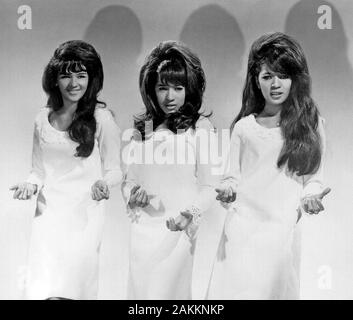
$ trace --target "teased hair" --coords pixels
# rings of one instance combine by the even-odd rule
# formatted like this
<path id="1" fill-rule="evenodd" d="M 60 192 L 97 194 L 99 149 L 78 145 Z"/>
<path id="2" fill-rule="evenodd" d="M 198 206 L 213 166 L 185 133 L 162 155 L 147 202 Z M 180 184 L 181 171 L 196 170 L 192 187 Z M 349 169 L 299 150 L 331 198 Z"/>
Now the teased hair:
<path id="1" fill-rule="evenodd" d="M 191 127 L 195 129 L 195 125 L 201 114 L 200 110 L 206 83 L 204 73 L 199 58 L 187 48 L 184 44 L 174 41 L 166 41 L 160 43 L 157 47 L 152 50 L 141 69 L 139 80 L 140 92 L 147 111 L 134 117 L 135 128 L 140 132 L 144 141 L 146 135 L 145 128 L 146 123 L 152 122 L 153 124 L 150 129 L 154 131 L 160 124 L 167 120 L 167 126 L 172 132 L 177 133 L 177 130 L 186 130 Z M 163 83 L 170 83 L 185 86 L 185 103 L 178 111 L 170 115 L 165 114 L 158 104 L 155 92 L 155 86 L 158 80 L 158 75 Z"/>
<path id="2" fill-rule="evenodd" d="M 260 113 L 263 109 L 265 105 L 265 101 L 260 89 L 256 82 L 262 65 L 266 64 L 270 70 L 279 74 L 287 75 L 292 81 L 290 93 L 282 107 L 280 125 L 284 139 L 284 143 L 276 165 L 280 168 L 286 164 L 290 173 L 296 173 L 298 176 L 315 173 L 320 166 L 322 153 L 321 146 L 321 139 L 317 129 L 318 128 L 319 114 L 317 107 L 311 96 L 311 81 L 306 60 L 302 49 L 298 43 L 292 38 L 285 34 L 278 32 L 263 35 L 254 42 L 251 48 L 248 61 L 247 74 L 243 91 L 242 103 L 242 107 L 238 115 L 233 121 L 230 129 L 233 130 L 235 123 L 244 117 L 254 113 Z"/>
<path id="3" fill-rule="evenodd" d="M 96 130 L 96 121 L 94 116 L 94 112 L 97 104 L 101 104 L 105 106 L 105 102 L 100 102 L 97 98 L 103 86 L 103 78 L 104 80 L 103 68 L 100 57 L 92 45 L 80 40 L 72 40 L 61 44 L 55 51 L 53 56 L 50 60 L 43 73 L 42 84 L 44 90 L 48 96 L 47 106 L 56 111 L 63 107 L 63 101 L 61 93 L 57 85 L 57 79 L 59 74 L 66 74 L 84 71 L 88 72 L 88 87 L 83 97 L 79 100 L 76 112 L 72 122 L 68 129 L 69 135 L 71 139 L 80 144 L 76 149 L 76 156 L 81 157 L 87 157 L 92 153 L 94 145 L 94 138 Z"/>

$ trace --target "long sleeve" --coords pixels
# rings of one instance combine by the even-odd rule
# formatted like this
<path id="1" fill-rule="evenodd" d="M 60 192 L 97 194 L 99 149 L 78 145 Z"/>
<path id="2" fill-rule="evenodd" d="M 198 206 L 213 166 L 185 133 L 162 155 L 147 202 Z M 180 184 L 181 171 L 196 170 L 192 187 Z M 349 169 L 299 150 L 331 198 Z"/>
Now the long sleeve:
<path id="1" fill-rule="evenodd" d="M 224 173 L 223 178 L 221 182 L 221 187 L 232 187 L 233 191 L 236 192 L 240 179 L 241 174 L 240 167 L 240 150 L 241 142 L 240 127 L 236 124 L 231 135 L 230 145 L 229 146 L 227 159 L 224 168 Z"/>
<path id="2" fill-rule="evenodd" d="M 308 195 L 321 193 L 321 192 L 323 188 L 323 176 L 325 156 L 326 146 L 326 139 L 324 129 L 324 119 L 320 118 L 319 117 L 318 129 L 317 129 L 320 135 L 321 139 L 322 151 L 320 167 L 316 173 L 311 175 L 307 175 L 303 177 L 303 191 L 302 196 L 304 197 Z"/>
<path id="3" fill-rule="evenodd" d="M 42 157 L 42 151 L 40 146 L 39 137 L 39 124 L 38 117 L 35 122 L 34 129 L 33 139 L 32 156 L 32 166 L 30 174 L 26 181 L 26 182 L 37 185 L 37 190 L 39 191 L 43 186 L 44 182 L 45 174 Z"/>
<path id="4" fill-rule="evenodd" d="M 121 143 L 120 138 L 120 131 L 114 120 L 113 116 L 109 110 L 102 108 L 98 108 L 96 111 L 97 128 L 99 149 L 102 161 L 103 171 L 103 178 L 107 183 L 110 187 L 117 185 L 122 179 L 122 173 L 120 165 L 120 147 Z"/>
<path id="5" fill-rule="evenodd" d="M 201 213 L 207 210 L 216 200 L 216 194 L 215 189 L 218 184 L 220 177 L 219 175 L 215 174 L 213 168 L 219 167 L 220 163 L 215 163 L 215 158 L 212 157 L 212 153 L 217 151 L 213 148 L 217 148 L 217 136 L 214 128 L 211 123 L 207 118 L 200 119 L 196 126 L 195 138 L 200 140 L 198 144 L 195 140 L 196 152 L 196 168 L 195 172 L 199 189 L 198 194 L 194 202 L 191 206 L 197 208 Z M 206 139 L 207 144 L 201 140 Z"/>
<path id="6" fill-rule="evenodd" d="M 135 172 L 135 165 L 133 162 L 129 164 L 129 159 L 126 158 L 125 161 L 125 169 L 123 181 L 121 191 L 122 189 L 122 195 L 127 205 L 129 201 L 130 200 L 131 190 L 137 184 L 137 178 Z M 127 152 L 125 156 L 127 156 L 133 152 L 135 147 L 135 142 L 132 137 L 130 142 L 126 147 Z"/>

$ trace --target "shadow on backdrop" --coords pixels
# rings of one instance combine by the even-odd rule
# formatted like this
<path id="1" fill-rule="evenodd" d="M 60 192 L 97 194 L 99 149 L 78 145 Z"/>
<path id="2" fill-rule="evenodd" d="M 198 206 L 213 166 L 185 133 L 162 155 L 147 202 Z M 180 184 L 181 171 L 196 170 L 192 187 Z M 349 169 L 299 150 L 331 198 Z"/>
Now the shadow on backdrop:
<path id="1" fill-rule="evenodd" d="M 241 102 L 242 81 L 239 75 L 242 65 L 242 61 L 245 49 L 245 43 L 243 35 L 238 23 L 233 16 L 224 9 L 218 5 L 213 4 L 202 7 L 194 11 L 187 19 L 180 35 L 180 40 L 186 44 L 199 55 L 206 75 L 207 82 L 204 103 L 206 111 L 213 111 L 212 121 L 218 129 L 229 128 L 232 120 L 240 110 Z"/>
<path id="2" fill-rule="evenodd" d="M 102 98 L 114 112 L 117 123 L 122 131 L 132 126 L 132 115 L 141 110 L 142 104 L 139 92 L 138 81 L 139 67 L 137 63 L 142 47 L 142 30 L 140 22 L 135 13 L 128 7 L 117 5 L 112 5 L 99 10 L 86 30 L 84 40 L 93 44 L 102 57 L 105 77 Z M 126 215 L 120 214 L 126 210 L 119 188 L 114 188 L 110 199 L 106 206 L 106 219 L 104 233 L 100 255 L 99 299 L 126 299 L 128 272 L 128 254 L 129 222 Z M 122 142 L 123 149 L 127 142 Z"/>
<path id="3" fill-rule="evenodd" d="M 290 9 L 286 19 L 285 32 L 297 39 L 302 46 L 307 58 L 313 84 L 313 96 L 318 105 L 320 111 L 326 121 L 327 152 L 325 170 L 325 183 L 333 189 L 325 203 L 328 213 L 327 218 L 330 226 L 321 230 L 320 248 L 315 247 L 315 256 L 323 258 L 337 270 L 341 270 L 335 280 L 335 290 L 330 290 L 331 297 L 346 296 L 348 279 L 352 279 L 351 268 L 345 266 L 343 270 L 341 261 L 352 261 L 353 257 L 351 245 L 352 241 L 351 232 L 352 225 L 351 212 L 351 191 L 353 176 L 352 169 L 353 146 L 352 142 L 353 134 L 353 127 L 351 123 L 353 106 L 353 78 L 352 69 L 348 57 L 348 43 L 341 17 L 335 7 L 327 1 L 315 0 L 301 0 Z M 318 20 L 323 13 L 318 13 L 318 9 L 322 4 L 330 7 L 332 11 L 332 29 L 319 29 Z M 318 297 L 325 294 L 322 290 L 317 289 L 314 296 Z M 341 255 L 341 259 L 336 258 Z"/>
<path id="4" fill-rule="evenodd" d="M 353 155 L 353 146 L 352 142 L 353 132 L 353 127 L 351 124 L 353 105 L 353 75 L 351 66 L 348 57 L 348 46 L 347 39 L 342 21 L 336 8 L 330 3 L 326 1 L 316 0 L 302 0 L 295 4 L 290 10 L 287 17 L 285 27 L 285 32 L 297 39 L 302 46 L 306 55 L 313 83 L 313 96 L 318 105 L 319 109 L 326 120 L 326 129 L 328 149 L 335 161 L 332 167 L 344 169 L 348 170 L 351 166 L 351 159 L 347 155 Z M 330 7 L 332 11 L 332 29 L 320 29 L 318 26 L 318 20 L 322 14 L 318 14 L 318 8 L 322 5 L 326 5 Z M 346 177 L 347 172 L 343 170 L 334 170 L 338 185 L 341 178 Z M 341 171 L 340 175 L 337 171 Z"/>
<path id="5" fill-rule="evenodd" d="M 139 67 L 137 64 L 137 60 L 141 52 L 142 44 L 142 30 L 140 22 L 137 16 L 130 8 L 119 5 L 111 5 L 102 9 L 97 13 L 85 32 L 84 40 L 93 44 L 101 55 L 103 64 L 105 77 L 103 90 L 104 98 L 111 109 L 115 111 L 116 120 L 119 126 L 122 130 L 132 125 L 132 115 L 141 109 L 141 102 L 138 85 L 138 77 Z"/>

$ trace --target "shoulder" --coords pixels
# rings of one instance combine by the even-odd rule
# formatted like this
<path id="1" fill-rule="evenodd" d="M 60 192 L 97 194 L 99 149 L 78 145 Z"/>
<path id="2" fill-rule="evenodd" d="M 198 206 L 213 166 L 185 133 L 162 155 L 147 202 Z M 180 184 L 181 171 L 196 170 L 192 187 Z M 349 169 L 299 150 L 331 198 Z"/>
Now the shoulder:
<path id="1" fill-rule="evenodd" d="M 35 121 L 36 122 L 34 122 L 36 126 L 40 126 L 46 121 L 48 121 L 48 117 L 50 110 L 50 108 L 48 107 L 41 107 L 37 114 L 36 113 Z"/>
<path id="2" fill-rule="evenodd" d="M 208 117 L 202 116 L 200 116 L 200 117 L 197 121 L 195 125 L 196 129 L 201 129 L 214 130 L 215 128 L 211 122 Z"/>
<path id="3" fill-rule="evenodd" d="M 239 121 L 238 120 L 234 126 L 232 133 L 237 132 L 235 133 L 239 133 L 242 132 L 248 128 L 253 125 L 254 119 L 254 115 L 252 114 L 249 115 L 242 118 Z"/>
<path id="4" fill-rule="evenodd" d="M 319 125 L 324 126 L 326 122 L 326 121 L 323 117 L 319 115 L 318 118 L 318 125 L 321 126 Z"/>
<path id="5" fill-rule="evenodd" d="M 105 125 L 103 124 L 109 122 L 114 121 L 115 123 L 115 117 L 113 111 L 107 107 L 101 105 L 97 105 L 94 114 L 94 116 L 96 120 L 98 125 Z"/>
<path id="6" fill-rule="evenodd" d="M 320 135 L 322 140 L 324 141 L 326 140 L 325 135 L 325 126 L 326 122 L 324 118 L 320 116 L 319 115 L 318 120 L 317 129 L 316 129 L 319 134 Z"/>
<path id="7" fill-rule="evenodd" d="M 94 115 L 97 121 L 98 120 L 107 118 L 111 118 L 114 117 L 113 112 L 112 110 L 107 107 L 103 105 L 97 105 L 94 112 Z"/>

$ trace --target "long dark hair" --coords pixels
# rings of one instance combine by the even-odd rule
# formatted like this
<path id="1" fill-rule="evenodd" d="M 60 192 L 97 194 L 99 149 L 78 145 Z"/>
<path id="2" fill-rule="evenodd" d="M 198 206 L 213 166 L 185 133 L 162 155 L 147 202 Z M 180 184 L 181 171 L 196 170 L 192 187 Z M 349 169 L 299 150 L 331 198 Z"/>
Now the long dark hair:
<path id="1" fill-rule="evenodd" d="M 292 81 L 290 92 L 288 97 L 282 106 L 280 117 L 280 125 L 284 139 L 284 143 L 277 162 L 279 168 L 286 165 L 290 173 L 296 173 L 298 176 L 315 173 L 318 169 L 320 165 L 322 152 L 321 147 L 321 139 L 317 129 L 318 128 L 319 114 L 317 107 L 311 96 L 311 81 L 306 60 L 302 49 L 298 43 L 292 38 L 285 34 L 278 32 L 266 34 L 257 39 L 253 44 L 250 51 L 248 62 L 247 74 L 242 99 L 242 107 L 239 114 L 233 121 L 230 129 L 233 130 L 235 123 L 245 116 L 254 113 L 260 113 L 263 109 L 265 105 L 265 100 L 257 83 L 257 79 L 262 65 L 266 64 L 271 71 L 288 76 Z"/>
<path id="2" fill-rule="evenodd" d="M 167 120 L 166 125 L 172 132 L 177 133 L 177 130 L 186 130 L 191 127 L 195 130 L 195 125 L 201 114 L 200 110 L 206 83 L 204 72 L 199 59 L 190 49 L 180 42 L 172 41 L 163 41 L 151 51 L 141 69 L 139 80 L 140 92 L 147 111 L 134 117 L 134 123 L 135 127 L 140 133 L 143 140 L 146 138 L 146 123 L 151 123 L 149 130 L 153 131 L 162 123 Z M 158 75 L 163 83 L 170 83 L 185 86 L 185 103 L 178 111 L 170 115 L 165 114 L 158 104 L 155 92 L 155 86 L 158 80 Z"/>
<path id="3" fill-rule="evenodd" d="M 83 97 L 79 100 L 76 112 L 72 122 L 68 129 L 69 135 L 71 139 L 80 144 L 76 149 L 75 156 L 82 157 L 88 157 L 92 152 L 94 145 L 94 137 L 96 130 L 96 122 L 94 114 L 97 103 L 105 107 L 105 103 L 98 100 L 97 97 L 103 86 L 103 78 L 104 80 L 103 68 L 100 57 L 92 45 L 80 40 L 72 40 L 61 44 L 55 51 L 53 56 L 50 60 L 43 73 L 42 84 L 44 90 L 48 96 L 47 106 L 55 111 L 59 110 L 63 105 L 63 101 L 61 93 L 57 84 L 57 79 L 59 74 L 67 74 L 74 72 L 86 71 L 88 74 L 88 84 L 87 89 Z"/>

